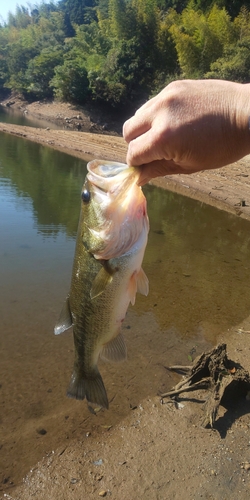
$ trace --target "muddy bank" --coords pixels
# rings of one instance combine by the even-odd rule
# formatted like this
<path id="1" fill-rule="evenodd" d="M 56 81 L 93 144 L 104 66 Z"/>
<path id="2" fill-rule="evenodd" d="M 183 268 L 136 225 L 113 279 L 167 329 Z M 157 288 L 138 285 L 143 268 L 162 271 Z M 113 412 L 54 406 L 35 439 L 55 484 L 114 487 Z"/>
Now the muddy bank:
<path id="1" fill-rule="evenodd" d="M 41 101 L 28 102 L 19 95 L 13 94 L 11 96 L 0 99 L 0 105 L 9 109 L 17 110 L 26 116 L 40 119 L 55 123 L 65 130 L 75 130 L 79 131 L 101 133 L 103 134 L 108 133 L 112 135 L 121 135 L 122 131 L 122 126 L 126 116 L 114 111 L 106 109 L 97 105 L 93 105 L 87 104 L 82 106 L 50 99 L 45 99 Z"/>

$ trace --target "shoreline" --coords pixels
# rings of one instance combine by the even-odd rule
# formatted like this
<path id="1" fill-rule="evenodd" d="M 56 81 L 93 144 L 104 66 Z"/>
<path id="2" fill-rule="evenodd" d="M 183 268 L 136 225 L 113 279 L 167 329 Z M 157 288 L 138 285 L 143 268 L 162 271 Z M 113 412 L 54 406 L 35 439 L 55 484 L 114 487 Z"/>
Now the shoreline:
<path id="1" fill-rule="evenodd" d="M 193 174 L 179 174 L 153 179 L 151 183 L 157 186 L 197 200 L 246 219 L 250 220 L 250 154 L 240 160 L 225 167 L 203 171 Z M 127 145 L 121 136 L 87 131 L 42 129 L 6 123 L 0 123 L 0 132 L 7 133 L 22 138 L 56 149 L 65 153 L 88 161 L 94 159 L 102 159 L 121 162 L 125 162 Z M 48 119 L 47 115 L 40 114 L 41 117 Z M 57 122 L 55 115 L 54 120 L 50 117 L 51 121 Z"/>

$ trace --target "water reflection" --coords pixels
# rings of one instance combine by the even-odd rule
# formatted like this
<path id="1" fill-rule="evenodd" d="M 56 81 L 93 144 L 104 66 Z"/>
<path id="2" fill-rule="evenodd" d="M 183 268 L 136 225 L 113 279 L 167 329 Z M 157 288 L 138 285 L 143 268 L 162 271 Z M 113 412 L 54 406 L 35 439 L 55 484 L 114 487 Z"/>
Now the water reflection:
<path id="1" fill-rule="evenodd" d="M 129 310 L 123 327 L 128 347 L 128 361 L 121 365 L 101 364 L 100 368 L 111 403 L 109 412 L 100 413 L 97 418 L 88 413 L 85 403 L 68 400 L 65 395 L 73 364 L 73 345 L 71 332 L 54 338 L 52 331 L 69 287 L 80 203 L 79 194 L 86 171 L 85 163 L 56 151 L 1 133 L 0 168 L 0 290 L 1 320 L 0 341 L 1 349 L 0 382 L 1 413 L 0 427 L 1 469 L 4 475 L 3 479 L 9 478 L 3 487 L 7 488 L 11 481 L 15 483 L 49 450 L 62 446 L 98 425 L 114 425 L 129 411 L 130 405 L 138 404 L 143 399 L 171 386 L 176 382 L 163 366 L 173 363 L 186 363 L 191 350 L 198 354 L 216 341 L 217 336 L 249 316 L 250 305 L 249 292 L 249 222 L 184 197 L 150 186 L 145 187 L 151 228 L 143 267 L 150 280 L 150 295 L 146 298 L 138 295 L 135 306 Z M 47 430 L 45 435 L 38 434 L 41 428 Z"/>
<path id="2" fill-rule="evenodd" d="M 150 240 L 145 259 L 152 282 L 159 273 L 162 277 L 153 288 L 151 284 L 151 301 L 155 295 L 154 311 L 162 328 L 177 328 L 181 335 L 187 337 L 193 336 L 195 332 L 202 331 L 205 336 L 213 342 L 217 335 L 248 316 L 250 309 L 250 304 L 248 291 L 250 275 L 249 261 L 250 245 L 249 222 L 195 201 L 172 193 L 166 193 L 162 190 L 148 187 L 147 195 L 151 227 Z"/>
<path id="3" fill-rule="evenodd" d="M 11 183 L 12 189 L 15 189 L 16 197 L 19 201 L 21 207 L 28 203 L 32 205 L 34 223 L 37 227 L 38 231 L 47 236 L 51 234 L 57 234 L 61 229 L 66 231 L 69 236 L 75 235 L 79 213 L 79 205 L 75 204 L 76 192 L 79 196 L 79 191 L 86 173 L 86 163 L 78 159 L 51 149 L 36 144 L 7 134 L 2 134 L 0 158 L 1 177 Z"/>
<path id="4" fill-rule="evenodd" d="M 61 129 L 62 127 L 52 122 L 42 119 L 31 117 L 27 114 L 21 111 L 0 105 L 0 122 L 6 123 L 10 123 L 18 125 L 34 127 L 42 128 Z"/>

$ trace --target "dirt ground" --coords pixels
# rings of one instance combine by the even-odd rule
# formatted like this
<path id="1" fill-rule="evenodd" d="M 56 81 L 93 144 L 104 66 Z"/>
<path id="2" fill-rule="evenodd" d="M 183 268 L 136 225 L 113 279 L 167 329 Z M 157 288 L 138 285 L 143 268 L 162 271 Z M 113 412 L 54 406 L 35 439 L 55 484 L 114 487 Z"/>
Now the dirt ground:
<path id="1" fill-rule="evenodd" d="M 204 411 L 202 402 L 207 398 L 204 391 L 182 395 L 176 405 L 170 402 L 162 404 L 159 396 L 141 401 L 139 406 L 131 409 L 130 414 L 117 425 L 100 429 L 97 416 L 97 429 L 82 435 L 82 439 L 68 441 L 62 449 L 48 450 L 47 454 L 32 469 L 24 479 L 23 484 L 5 492 L 1 498 L 16 500 L 92 500 L 102 497 L 125 500 L 162 500 L 169 499 L 188 500 L 205 499 L 222 500 L 230 498 L 249 499 L 250 491 L 250 403 L 247 399 L 231 402 L 230 407 L 220 406 L 214 430 L 200 427 Z M 126 144 L 111 123 L 103 128 L 111 130 L 111 135 L 101 134 L 103 125 L 93 124 L 87 111 L 59 103 L 39 103 L 27 104 L 18 102 L 12 103 L 8 105 L 20 107 L 28 113 L 65 124 L 66 117 L 73 129 L 53 130 L 37 129 L 1 123 L 0 131 L 19 136 L 85 159 L 101 158 L 125 162 Z M 250 220 L 250 195 L 249 176 L 250 156 L 246 158 L 217 171 L 213 170 L 187 176 L 180 175 L 154 180 L 155 184 L 210 204 Z M 237 328 L 223 333 L 218 341 L 227 343 L 229 357 L 250 371 L 250 310 L 249 315 Z"/>

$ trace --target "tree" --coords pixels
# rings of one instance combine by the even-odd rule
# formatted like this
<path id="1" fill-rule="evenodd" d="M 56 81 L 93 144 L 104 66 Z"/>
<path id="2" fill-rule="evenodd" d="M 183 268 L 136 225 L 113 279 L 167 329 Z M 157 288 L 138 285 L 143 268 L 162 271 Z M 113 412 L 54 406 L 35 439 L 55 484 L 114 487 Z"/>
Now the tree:
<path id="1" fill-rule="evenodd" d="M 204 76 L 207 78 L 215 78 L 222 79 L 239 82 L 240 83 L 248 83 L 250 80 L 250 41 L 246 42 L 239 42 L 235 45 L 226 48 L 224 52 L 223 57 L 219 58 L 213 63 L 211 65 L 211 70 Z"/>
<path id="2" fill-rule="evenodd" d="M 211 64 L 211 70 L 205 76 L 208 78 L 220 78 L 246 83 L 250 81 L 250 12 L 243 6 L 238 16 L 234 19 L 233 26 L 235 34 L 235 38 L 234 43 L 229 43 L 225 44 L 222 57 L 218 58 L 215 62 Z"/>
<path id="3" fill-rule="evenodd" d="M 63 65 L 55 67 L 55 75 L 52 79 L 50 84 L 54 91 L 54 95 L 58 98 L 63 100 L 76 102 L 81 103 L 85 102 L 89 93 L 89 85 L 88 74 L 86 69 L 82 62 L 71 61 L 66 60 Z"/>
<path id="4" fill-rule="evenodd" d="M 223 55 L 224 47 L 235 40 L 235 30 L 228 14 L 225 9 L 219 9 L 215 4 L 211 10 L 205 13 L 201 11 L 192 9 L 190 5 L 179 15 L 174 17 L 176 22 L 169 28 L 173 38 L 178 56 L 178 61 L 182 72 L 182 76 L 186 78 L 192 78 L 201 77 L 210 69 L 210 65 Z"/>
<path id="5" fill-rule="evenodd" d="M 46 48 L 42 49 L 42 51 L 29 62 L 27 70 L 25 73 L 25 77 L 27 82 L 26 92 L 33 97 L 38 98 L 52 97 L 53 93 L 50 83 L 55 73 L 55 67 L 64 61 L 63 60 L 62 50 L 59 45 L 58 47 Z"/>
<path id="6" fill-rule="evenodd" d="M 97 2 L 94 0 L 61 0 L 59 4 L 60 9 L 68 16 L 72 25 L 75 24 L 80 25 L 90 21 L 95 18 L 94 8 Z"/>
<path id="7" fill-rule="evenodd" d="M 126 15 L 124 15 L 126 11 L 126 4 L 125 0 L 109 0 L 108 7 L 109 28 L 110 32 L 110 36 L 115 38 L 120 39 L 124 37 L 124 32 L 127 22 Z"/>

